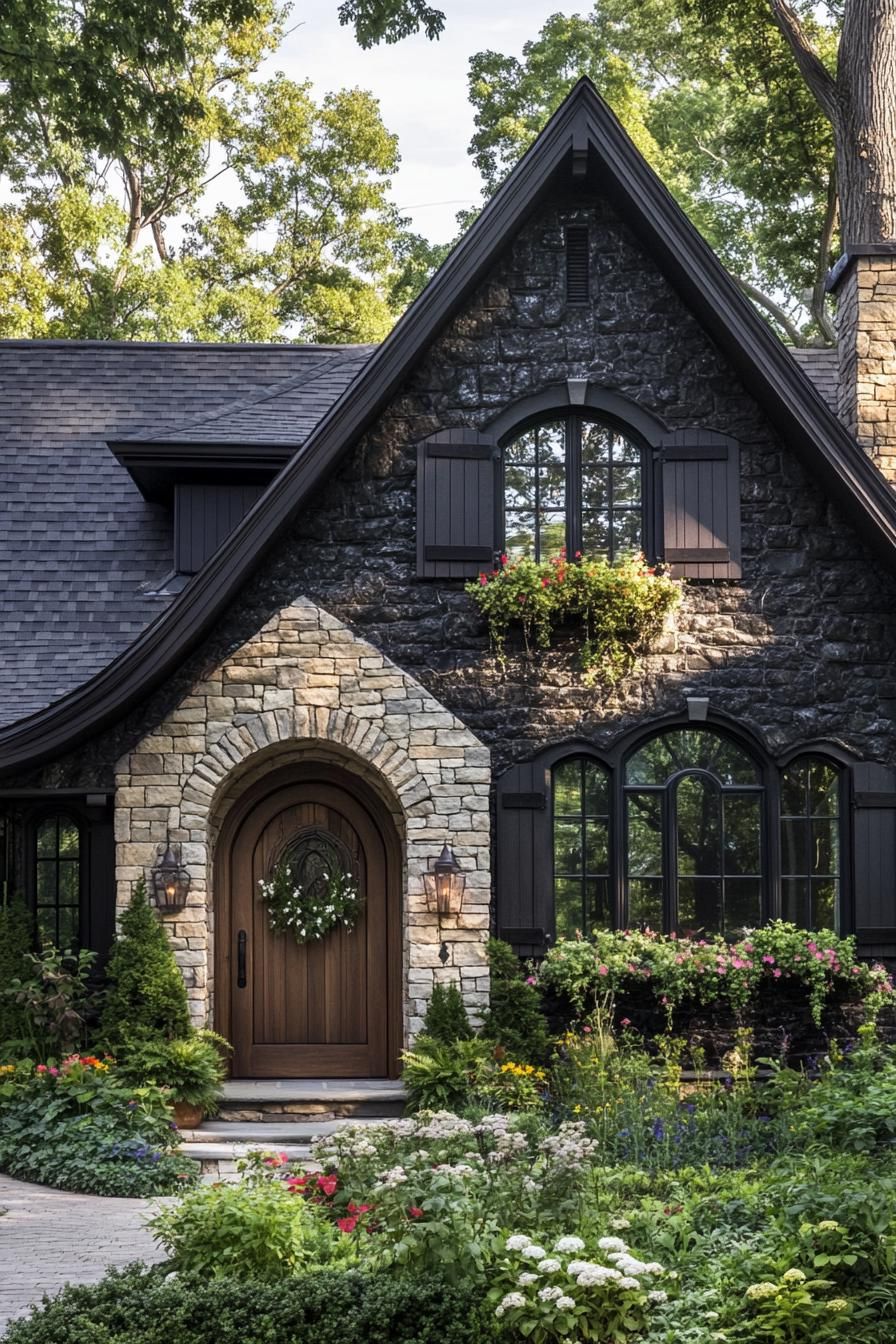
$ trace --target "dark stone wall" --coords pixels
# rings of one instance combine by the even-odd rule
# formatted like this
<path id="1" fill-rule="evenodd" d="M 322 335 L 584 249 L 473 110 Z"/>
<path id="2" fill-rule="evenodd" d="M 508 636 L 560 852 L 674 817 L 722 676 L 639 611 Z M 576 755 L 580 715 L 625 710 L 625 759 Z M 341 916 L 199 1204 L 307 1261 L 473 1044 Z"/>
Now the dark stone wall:
<path id="1" fill-rule="evenodd" d="M 685 694 L 707 694 L 712 706 L 751 727 L 775 750 L 820 737 L 837 740 L 868 759 L 887 760 L 896 755 L 896 577 L 881 568 L 792 453 L 623 222 L 599 199 L 544 207 L 530 221 L 468 304 L 423 356 L 401 392 L 264 562 L 240 600 L 177 677 L 123 723 L 41 774 L 44 782 L 110 784 L 113 761 L 188 691 L 191 681 L 242 642 L 294 595 L 305 594 L 373 643 L 422 682 L 492 748 L 496 772 L 547 743 L 581 735 L 603 745 L 634 724 L 683 709 Z M 515 400 L 553 386 L 563 407 L 569 376 L 587 377 L 643 405 L 672 428 L 695 425 L 731 433 L 742 444 L 743 582 L 690 584 L 677 617 L 677 637 L 614 690 L 584 687 L 573 641 L 531 661 L 517 649 L 503 675 L 489 653 L 486 634 L 460 581 L 418 581 L 415 577 L 415 444 L 437 428 L 483 426 Z M 563 225 L 570 222 L 590 223 L 595 298 L 588 308 L 567 307 L 564 296 Z"/>

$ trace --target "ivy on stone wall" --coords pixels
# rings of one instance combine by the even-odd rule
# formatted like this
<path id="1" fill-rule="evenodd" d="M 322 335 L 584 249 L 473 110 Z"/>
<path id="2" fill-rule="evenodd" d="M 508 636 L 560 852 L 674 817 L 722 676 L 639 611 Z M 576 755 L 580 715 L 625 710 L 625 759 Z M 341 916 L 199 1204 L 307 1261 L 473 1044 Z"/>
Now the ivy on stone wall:
<path id="1" fill-rule="evenodd" d="M 524 557 L 513 561 L 503 554 L 498 569 L 482 573 L 465 587 L 488 623 L 492 645 L 503 668 L 506 663 L 506 641 L 511 625 L 520 625 L 527 650 L 549 647 L 556 628 L 575 621 L 581 636 L 581 664 L 586 685 L 601 680 L 614 684 L 634 668 L 640 654 L 647 650 L 681 600 L 683 581 L 673 579 L 659 567 L 648 566 L 642 554 L 612 562 L 578 554 L 570 561 L 563 550 L 556 557 L 540 562 Z"/>

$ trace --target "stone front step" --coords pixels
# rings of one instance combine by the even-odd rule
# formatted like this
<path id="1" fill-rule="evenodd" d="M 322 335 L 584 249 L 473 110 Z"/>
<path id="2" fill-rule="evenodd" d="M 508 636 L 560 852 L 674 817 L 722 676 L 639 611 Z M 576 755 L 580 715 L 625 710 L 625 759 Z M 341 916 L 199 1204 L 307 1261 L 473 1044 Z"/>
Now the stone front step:
<path id="1" fill-rule="evenodd" d="M 340 1118 L 381 1119 L 403 1115 L 406 1099 L 405 1089 L 399 1081 L 384 1079 L 231 1079 L 225 1085 L 218 1120 L 228 1123 L 273 1123 L 278 1125 L 309 1122 L 322 1123 Z"/>
<path id="2" fill-rule="evenodd" d="M 199 1162 L 203 1182 L 238 1180 L 237 1162 L 253 1151 L 271 1149 L 312 1170 L 318 1169 L 311 1159 L 311 1139 L 336 1132 L 349 1124 L 371 1124 L 403 1113 L 406 1095 L 401 1084 L 385 1080 L 327 1080 L 232 1080 L 226 1083 L 220 1115 L 194 1129 L 180 1131 L 180 1152 Z"/>

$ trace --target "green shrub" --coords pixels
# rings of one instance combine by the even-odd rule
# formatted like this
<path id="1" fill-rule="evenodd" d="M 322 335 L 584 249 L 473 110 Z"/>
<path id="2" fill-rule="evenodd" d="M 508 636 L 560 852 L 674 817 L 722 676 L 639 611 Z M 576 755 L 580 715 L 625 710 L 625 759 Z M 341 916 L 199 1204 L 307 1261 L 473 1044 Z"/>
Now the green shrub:
<path id="1" fill-rule="evenodd" d="M 14 1044 L 20 1047 L 15 1053 L 30 1055 L 44 1062 L 83 1046 L 88 1020 L 96 1010 L 96 993 L 90 982 L 90 974 L 96 958 L 95 953 L 83 949 L 77 952 L 61 951 L 50 943 L 37 953 L 25 953 L 23 972 L 4 987 L 3 996 L 19 1014 L 23 1032 L 23 1040 Z"/>
<path id="2" fill-rule="evenodd" d="M 483 1026 L 483 1034 L 503 1047 L 517 1060 L 537 1065 L 544 1062 L 549 1052 L 549 1034 L 546 1020 L 541 1010 L 541 997 L 537 988 L 524 974 L 514 950 L 501 940 L 491 938 L 488 943 L 487 950 L 490 972 L 490 1002 Z"/>
<path id="3" fill-rule="evenodd" d="M 57 1066 L 24 1062 L 0 1076 L 0 1169 L 14 1176 L 59 1188 L 101 1195 L 146 1196 L 178 1192 L 198 1178 L 198 1165 L 171 1152 L 173 1133 L 166 1095 L 156 1087 L 134 1087 L 107 1062 L 92 1056 L 72 1056 Z"/>
<path id="4" fill-rule="evenodd" d="M 33 949 L 33 919 L 23 901 L 14 898 L 9 904 L 0 907 L 0 1061 L 12 1059 L 21 1054 L 28 1035 L 24 1010 L 7 988 L 12 981 L 23 979 L 29 968 L 27 956 Z"/>
<path id="5" fill-rule="evenodd" d="M 468 1040 L 474 1035 L 458 985 L 453 981 L 446 985 L 439 983 L 434 984 L 432 996 L 427 1007 L 422 1034 L 434 1040 L 447 1043 L 460 1040 Z"/>
<path id="6" fill-rule="evenodd" d="M 110 1274 L 95 1285 L 69 1287 L 26 1319 L 12 1324 L 4 1344 L 323 1344 L 482 1344 L 492 1336 L 481 1309 L 466 1287 L 454 1288 L 436 1276 L 370 1277 L 357 1272 L 322 1271 L 269 1283 L 233 1279 L 195 1280 L 180 1275 L 167 1281 L 165 1265 L 147 1272 L 136 1266 Z"/>
<path id="7" fill-rule="evenodd" d="M 119 935 L 110 955 L 106 970 L 107 988 L 101 1023 L 101 1037 L 115 1053 L 125 1053 L 129 1045 L 148 1040 L 172 1040 L 190 1035 L 190 1023 L 185 983 L 175 960 L 168 937 L 147 899 L 145 882 L 141 879 L 135 888 L 130 905 L 121 917 Z"/>
<path id="8" fill-rule="evenodd" d="M 171 1101 L 199 1107 L 207 1114 L 215 1114 L 220 1101 L 226 1069 L 220 1050 L 228 1044 L 212 1032 L 200 1031 L 179 1039 L 138 1041 L 125 1052 L 121 1067 L 122 1074 L 136 1083 L 154 1083 L 168 1090 Z"/>
<path id="9" fill-rule="evenodd" d="M 167 1252 L 176 1270 L 205 1276 L 268 1279 L 282 1278 L 284 1274 L 351 1258 L 350 1243 L 318 1209 L 277 1180 L 243 1184 L 206 1186 L 188 1193 L 182 1201 L 157 1213 L 150 1225 L 154 1235 Z"/>
<path id="10" fill-rule="evenodd" d="M 413 1050 L 402 1053 L 402 1079 L 407 1092 L 409 1109 L 414 1110 L 440 1110 L 463 1109 L 472 1099 L 479 1070 L 490 1053 L 491 1047 L 489 1043 L 478 1038 L 448 1042 L 438 1041 L 422 1036 L 417 1038 Z"/>

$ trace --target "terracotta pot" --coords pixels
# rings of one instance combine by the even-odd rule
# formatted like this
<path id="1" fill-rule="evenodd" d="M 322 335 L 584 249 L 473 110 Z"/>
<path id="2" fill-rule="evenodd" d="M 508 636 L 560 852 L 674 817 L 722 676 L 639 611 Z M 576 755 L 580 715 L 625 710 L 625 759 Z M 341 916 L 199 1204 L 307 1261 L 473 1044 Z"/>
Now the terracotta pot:
<path id="1" fill-rule="evenodd" d="M 180 1129 L 194 1129 L 202 1122 L 204 1112 L 201 1107 L 180 1101 L 173 1104 L 174 1121 Z"/>

